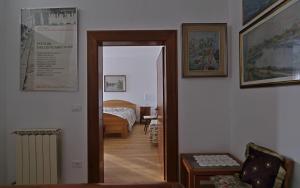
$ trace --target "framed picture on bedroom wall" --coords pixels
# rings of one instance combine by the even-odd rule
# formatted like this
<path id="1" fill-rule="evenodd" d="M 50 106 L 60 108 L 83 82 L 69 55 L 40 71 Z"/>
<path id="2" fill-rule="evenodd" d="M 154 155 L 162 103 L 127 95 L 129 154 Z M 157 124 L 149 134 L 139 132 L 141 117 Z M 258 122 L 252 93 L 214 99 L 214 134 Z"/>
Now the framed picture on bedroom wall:
<path id="1" fill-rule="evenodd" d="M 104 92 L 126 92 L 126 75 L 104 75 Z"/>
<path id="2" fill-rule="evenodd" d="M 240 32 L 240 87 L 257 87 L 284 84 L 300 84 L 300 11 L 300 1 L 296 0 L 293 0 L 279 8 L 270 15 L 261 20 L 254 25 L 246 28 Z"/>
<path id="3" fill-rule="evenodd" d="M 182 51 L 183 56 L 182 63 L 183 77 L 222 77 L 227 76 L 227 23 L 183 23 L 182 26 Z"/>

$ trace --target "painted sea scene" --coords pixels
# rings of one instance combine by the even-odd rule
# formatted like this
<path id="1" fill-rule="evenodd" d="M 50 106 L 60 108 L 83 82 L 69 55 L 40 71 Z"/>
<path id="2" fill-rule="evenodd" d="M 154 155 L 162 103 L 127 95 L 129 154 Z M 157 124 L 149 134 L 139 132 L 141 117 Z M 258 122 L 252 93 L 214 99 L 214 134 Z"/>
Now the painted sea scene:
<path id="1" fill-rule="evenodd" d="M 219 70 L 220 66 L 220 33 L 218 32 L 202 32 L 198 31 L 198 32 L 194 31 L 196 32 L 190 32 L 189 35 L 189 52 L 188 56 L 189 62 L 189 70 L 191 71 L 195 71 L 199 70 L 203 71 L 208 70 L 212 71 Z"/>
<path id="2" fill-rule="evenodd" d="M 244 34 L 242 39 L 243 41 L 243 83 L 267 83 L 280 81 L 299 80 L 300 78 L 300 5 L 300 1 L 298 1 L 292 5 L 288 7 L 276 15 L 272 17 L 265 22 L 259 24 L 248 32 Z"/>
<path id="3" fill-rule="evenodd" d="M 262 12 L 270 6 L 277 2 L 281 1 L 283 0 L 243 0 L 243 22 L 244 24 L 248 22 L 254 18 L 256 16 Z"/>

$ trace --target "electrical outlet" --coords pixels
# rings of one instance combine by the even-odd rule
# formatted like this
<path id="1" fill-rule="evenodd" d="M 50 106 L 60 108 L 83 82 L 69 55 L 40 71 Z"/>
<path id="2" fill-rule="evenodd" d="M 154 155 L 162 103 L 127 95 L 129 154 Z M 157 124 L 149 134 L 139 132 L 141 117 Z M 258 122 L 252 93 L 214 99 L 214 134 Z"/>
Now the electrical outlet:
<path id="1" fill-rule="evenodd" d="M 72 161 L 72 168 L 82 168 L 82 161 L 79 161 L 76 160 Z"/>
<path id="2" fill-rule="evenodd" d="M 78 104 L 73 104 L 72 107 L 72 112 L 81 112 L 82 110 L 82 105 Z"/>

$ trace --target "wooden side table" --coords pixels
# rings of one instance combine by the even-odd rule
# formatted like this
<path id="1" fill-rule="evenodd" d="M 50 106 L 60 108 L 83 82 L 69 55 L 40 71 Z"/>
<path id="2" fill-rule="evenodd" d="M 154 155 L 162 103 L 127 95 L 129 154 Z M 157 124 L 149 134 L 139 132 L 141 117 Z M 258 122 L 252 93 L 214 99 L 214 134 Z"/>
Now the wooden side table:
<path id="1" fill-rule="evenodd" d="M 187 154 L 181 154 L 181 183 L 187 188 L 199 188 L 214 187 L 210 184 L 209 180 L 211 176 L 220 175 L 231 175 L 237 173 L 241 171 L 241 162 L 235 158 L 235 157 L 228 153 L 189 153 Z M 228 155 L 239 163 L 239 166 L 228 166 L 224 167 L 220 166 L 205 167 L 199 166 L 195 159 L 194 159 L 193 155 Z"/>
<path id="2" fill-rule="evenodd" d="M 144 119 L 142 118 L 145 116 L 150 116 L 151 112 L 151 107 L 149 106 L 140 106 L 140 123 L 146 123 Z"/>

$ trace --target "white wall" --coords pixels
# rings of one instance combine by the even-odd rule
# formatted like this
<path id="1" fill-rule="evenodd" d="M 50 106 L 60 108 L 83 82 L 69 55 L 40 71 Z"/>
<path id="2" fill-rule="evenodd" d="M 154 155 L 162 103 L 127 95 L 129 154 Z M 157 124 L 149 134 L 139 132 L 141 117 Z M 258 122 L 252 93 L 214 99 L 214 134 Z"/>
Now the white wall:
<path id="1" fill-rule="evenodd" d="M 74 183 L 85 182 L 87 173 L 86 168 L 87 149 L 86 145 L 87 119 L 87 99 L 86 30 L 107 30 L 120 29 L 124 30 L 149 29 L 178 29 L 178 64 L 179 70 L 178 74 L 179 92 L 179 152 L 208 151 L 229 151 L 230 139 L 229 133 L 230 127 L 229 113 L 230 109 L 229 98 L 231 82 L 230 78 L 205 78 L 181 79 L 181 35 L 180 30 L 182 22 L 228 22 L 228 0 L 163 0 L 126 0 L 122 1 L 116 0 L 41 0 L 8 0 L 6 4 L 6 22 L 5 26 L 8 32 L 3 37 L 7 43 L 4 51 L 6 68 L 6 100 L 7 146 L 7 166 L 8 183 L 14 180 L 15 172 L 14 136 L 9 133 L 17 128 L 22 127 L 60 127 L 64 129 L 63 142 L 63 175 L 64 183 Z M 20 8 L 49 7 L 59 7 L 61 6 L 75 6 L 79 8 L 79 92 L 19 92 L 19 62 Z M 83 169 L 72 169 L 70 160 L 80 160 L 84 162 Z M 71 113 L 72 104 L 83 104 L 82 112 Z"/>
<path id="2" fill-rule="evenodd" d="M 6 133 L 7 137 L 7 183 L 15 182 L 15 137 L 10 133 L 18 128 L 58 128 L 62 128 L 64 132 L 62 142 L 63 151 L 62 156 L 63 163 L 62 167 L 63 179 L 65 183 L 78 183 L 85 182 L 86 178 L 86 162 L 84 164 L 83 169 L 73 169 L 71 165 L 71 160 L 86 161 L 86 135 L 85 106 L 83 112 L 72 112 L 72 104 L 85 105 L 85 97 L 84 90 L 86 90 L 85 73 L 85 59 L 82 53 L 79 54 L 79 62 L 80 78 L 79 85 L 80 91 L 76 92 L 23 92 L 19 90 L 19 68 L 20 20 L 20 8 L 45 7 L 70 6 L 79 6 L 78 0 L 48 0 L 44 1 L 36 0 L 10 0 L 6 2 L 6 21 L 5 26 L 8 31 L 4 37 L 6 42 L 5 54 L 6 72 L 6 119 L 7 129 Z M 86 50 L 82 47 L 85 42 L 85 32 L 80 29 L 79 52 Z"/>
<path id="3" fill-rule="evenodd" d="M 232 94 L 232 108 L 233 110 L 231 116 L 232 121 L 231 134 L 231 151 L 242 159 L 246 144 L 251 141 L 271 148 L 295 160 L 296 164 L 295 174 L 293 187 L 296 188 L 300 187 L 300 142 L 299 138 L 300 128 L 299 124 L 300 120 L 299 112 L 300 100 L 299 101 L 300 86 L 285 86 L 265 88 L 239 89 L 239 31 L 241 30 L 242 16 L 240 11 L 242 6 L 240 0 L 230 0 L 230 12 L 232 35 L 232 48 L 231 52 L 232 58 Z"/>
<path id="4" fill-rule="evenodd" d="M 5 68 L 3 58 L 3 53 L 4 43 L 3 39 L 4 31 L 4 27 L 2 27 L 4 23 L 4 0 L 0 0 L 0 26 L 1 24 L 0 31 L 0 89 L 0 138 L 0 185 L 4 184 L 5 182 L 5 133 L 5 89 L 5 80 L 4 82 L 5 76 Z"/>
<path id="5" fill-rule="evenodd" d="M 161 47 L 147 47 L 103 47 L 103 75 L 126 75 L 126 92 L 103 92 L 103 100 L 113 100 L 117 99 L 126 100 L 134 103 L 140 106 L 150 106 L 154 107 L 157 106 L 157 80 L 156 61 L 160 52 Z"/>

